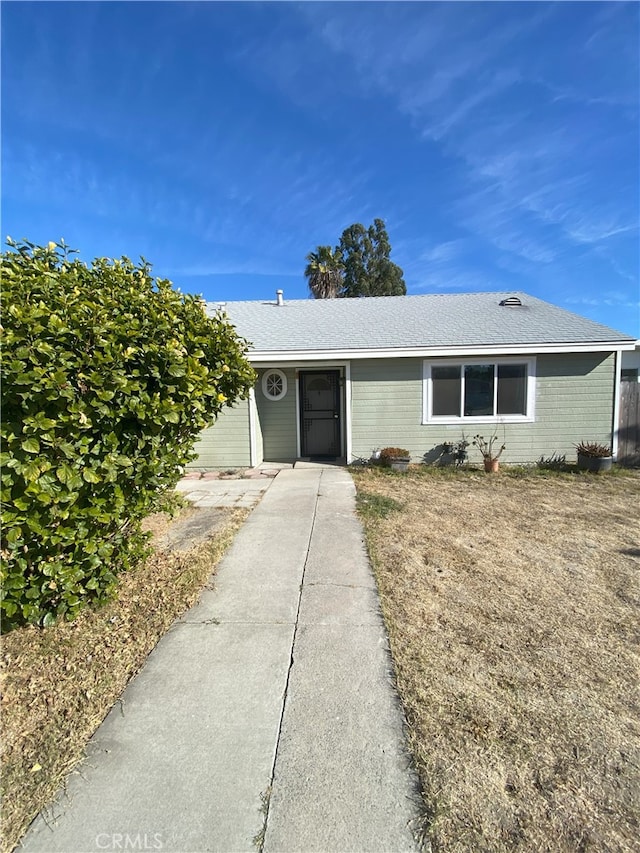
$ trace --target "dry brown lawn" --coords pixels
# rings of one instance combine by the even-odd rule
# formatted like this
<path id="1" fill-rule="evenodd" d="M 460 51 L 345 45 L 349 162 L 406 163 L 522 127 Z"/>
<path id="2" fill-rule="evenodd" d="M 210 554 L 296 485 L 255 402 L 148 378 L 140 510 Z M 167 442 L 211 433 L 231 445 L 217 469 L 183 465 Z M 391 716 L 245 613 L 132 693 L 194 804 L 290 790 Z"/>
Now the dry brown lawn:
<path id="1" fill-rule="evenodd" d="M 640 584 L 640 473 L 613 476 L 415 471 L 402 475 L 366 469 L 355 474 L 360 508 L 379 587 L 411 743 L 423 786 L 427 832 L 434 851 L 492 851 L 640 851 Z"/>
<path id="2" fill-rule="evenodd" d="M 3 736 L 1 763 L 2 770 L 3 812 L 1 850 L 11 851 L 35 815 L 49 802 L 65 777 L 81 758 L 87 741 L 173 621 L 193 603 L 247 514 L 244 510 L 222 511 L 216 535 L 187 552 L 168 553 L 158 549 L 141 567 L 120 577 L 118 598 L 101 609 L 84 611 L 73 623 L 63 622 L 45 630 L 27 626 L 3 636 L 1 661 Z M 160 514 L 146 520 L 157 544 L 170 526 L 169 517 Z M 183 518 L 194 510 L 185 510 L 179 518 Z"/>

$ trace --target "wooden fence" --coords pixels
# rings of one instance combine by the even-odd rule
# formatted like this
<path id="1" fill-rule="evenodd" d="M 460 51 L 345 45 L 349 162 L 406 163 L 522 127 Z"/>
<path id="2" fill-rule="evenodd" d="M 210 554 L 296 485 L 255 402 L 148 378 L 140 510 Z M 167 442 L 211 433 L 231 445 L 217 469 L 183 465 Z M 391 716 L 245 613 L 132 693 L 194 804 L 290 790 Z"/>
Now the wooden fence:
<path id="1" fill-rule="evenodd" d="M 627 466 L 640 466 L 640 382 L 634 381 L 621 381 L 620 386 L 620 404 L 617 461 Z"/>

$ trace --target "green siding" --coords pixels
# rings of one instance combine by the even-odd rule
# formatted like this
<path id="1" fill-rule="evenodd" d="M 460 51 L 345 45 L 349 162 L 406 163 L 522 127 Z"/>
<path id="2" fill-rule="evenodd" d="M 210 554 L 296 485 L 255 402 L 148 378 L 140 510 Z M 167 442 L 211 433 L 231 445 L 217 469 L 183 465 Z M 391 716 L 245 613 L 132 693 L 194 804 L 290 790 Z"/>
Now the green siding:
<path id="1" fill-rule="evenodd" d="M 287 376 L 287 392 L 283 399 L 275 400 L 270 400 L 263 395 L 261 380 L 264 370 L 258 371 L 258 380 L 256 384 L 255 395 L 262 435 L 264 460 L 273 462 L 277 461 L 286 462 L 295 461 L 297 455 L 296 404 L 296 371 L 292 368 L 278 368 Z"/>
<path id="2" fill-rule="evenodd" d="M 186 467 L 193 470 L 203 470 L 221 468 L 238 468 L 250 466 L 249 403 L 245 400 L 238 403 L 235 407 L 223 409 L 215 424 L 201 433 L 195 448 L 199 455 L 196 459 Z"/>
<path id="3" fill-rule="evenodd" d="M 555 452 L 566 454 L 572 461 L 575 456 L 574 444 L 586 440 L 610 444 L 612 439 L 612 427 L 615 379 L 615 356 L 612 352 L 539 356 L 537 362 L 538 383 L 537 390 L 536 423 L 531 425 L 535 430 L 535 458 Z"/>
<path id="4" fill-rule="evenodd" d="M 426 451 L 429 438 L 426 428 L 421 426 L 422 408 L 422 359 L 401 359 L 383 360 L 353 360 L 351 366 L 352 453 L 354 457 L 368 458 L 375 449 L 387 446 L 399 446 L 409 449 L 414 459 L 419 460 Z"/>
<path id="5" fill-rule="evenodd" d="M 614 384 L 614 355 L 605 353 L 541 355 L 537 356 L 536 407 L 534 423 L 498 425 L 499 437 L 505 436 L 506 449 L 502 458 L 507 463 L 533 462 L 542 455 L 548 456 L 555 452 L 573 459 L 575 452 L 573 445 L 583 439 L 610 443 Z M 409 448 L 414 461 L 438 457 L 438 445 L 445 441 L 458 441 L 465 434 L 468 441 L 477 433 L 491 435 L 495 426 L 491 424 L 443 425 L 422 424 L 423 398 L 422 375 L 423 359 L 402 359 L 353 361 L 351 366 L 352 394 L 352 452 L 354 457 L 369 457 L 374 449 L 392 445 Z M 470 461 L 480 461 L 479 455 L 470 447 Z"/>
<path id="6" fill-rule="evenodd" d="M 582 440 L 610 443 L 614 385 L 614 355 L 610 353 L 538 355 L 536 362 L 536 407 L 534 423 L 498 425 L 499 439 L 504 435 L 506 446 L 502 459 L 508 463 L 525 463 L 553 453 L 564 454 L 571 460 L 575 455 L 574 444 Z M 458 441 L 464 434 L 469 441 L 477 432 L 488 437 L 494 430 L 494 424 L 423 425 L 423 358 L 353 360 L 351 364 L 352 456 L 368 458 L 375 449 L 390 445 L 407 447 L 415 461 L 437 459 L 443 441 Z M 283 400 L 271 401 L 264 396 L 261 385 L 262 369 L 255 389 L 256 415 L 255 419 L 257 460 L 293 462 L 297 454 L 296 370 L 286 368 L 288 390 Z M 224 410 L 214 427 L 204 431 L 196 447 L 200 457 L 188 466 L 195 470 L 250 466 L 249 403 L 243 400 L 234 408 Z M 481 461 L 477 452 L 470 448 L 470 461 Z"/>

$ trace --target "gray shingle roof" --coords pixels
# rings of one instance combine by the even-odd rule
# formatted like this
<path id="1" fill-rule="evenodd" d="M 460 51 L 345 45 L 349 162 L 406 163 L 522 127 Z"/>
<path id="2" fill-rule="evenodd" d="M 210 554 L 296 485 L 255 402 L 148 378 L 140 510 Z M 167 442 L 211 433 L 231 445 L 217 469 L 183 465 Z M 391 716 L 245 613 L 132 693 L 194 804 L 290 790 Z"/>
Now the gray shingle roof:
<path id="1" fill-rule="evenodd" d="M 407 348 L 426 349 L 430 348 L 533 345 L 563 345 L 608 342 L 631 343 L 634 339 L 598 323 L 521 292 L 487 292 L 481 293 L 448 294 L 325 300 L 285 300 L 281 307 L 274 302 L 249 301 L 227 302 L 224 309 L 240 335 L 252 343 L 251 349 L 256 352 L 347 351 Z M 500 307 L 500 300 L 517 295 L 522 303 L 521 307 Z M 208 311 L 214 314 L 218 303 L 208 303 Z"/>

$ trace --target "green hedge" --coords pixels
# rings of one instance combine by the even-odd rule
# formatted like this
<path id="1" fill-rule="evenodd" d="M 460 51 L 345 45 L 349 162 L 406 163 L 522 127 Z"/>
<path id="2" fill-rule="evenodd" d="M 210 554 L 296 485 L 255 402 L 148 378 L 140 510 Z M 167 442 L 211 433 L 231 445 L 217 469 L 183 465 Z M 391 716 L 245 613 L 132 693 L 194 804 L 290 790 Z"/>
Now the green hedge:
<path id="1" fill-rule="evenodd" d="M 145 552 L 139 521 L 158 506 L 159 495 L 177 482 L 180 467 L 194 457 L 192 447 L 201 430 L 212 423 L 222 407 L 247 396 L 256 376 L 245 358 L 246 344 L 223 317 L 207 318 L 201 299 L 177 293 L 169 281 L 154 279 L 146 262 L 137 265 L 128 260 L 96 259 L 90 266 L 73 257 L 63 243 L 42 247 L 9 241 L 10 249 L 1 256 L 4 313 L 2 343 L 2 609 L 5 627 L 25 622 L 49 624 L 62 613 L 70 619 L 85 602 L 106 600 L 114 590 L 117 572 L 134 564 Z"/>

